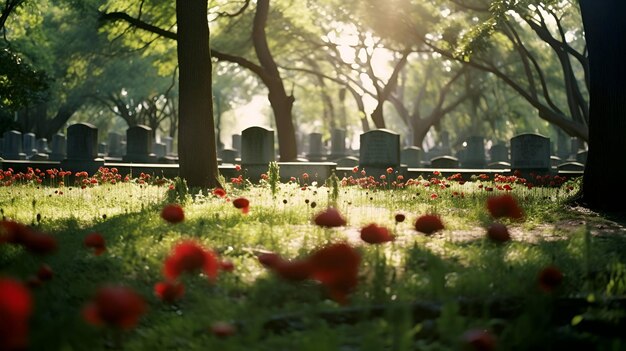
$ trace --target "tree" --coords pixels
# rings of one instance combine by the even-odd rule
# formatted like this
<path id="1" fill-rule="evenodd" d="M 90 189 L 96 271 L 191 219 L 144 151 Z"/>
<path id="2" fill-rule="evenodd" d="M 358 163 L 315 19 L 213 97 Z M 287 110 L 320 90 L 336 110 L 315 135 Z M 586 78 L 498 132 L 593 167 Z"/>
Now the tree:
<path id="1" fill-rule="evenodd" d="M 623 39 L 626 34 L 626 24 L 622 18 L 626 10 L 626 2 L 619 0 L 579 0 L 581 9 L 589 55 L 590 84 L 589 139 L 589 151 L 583 179 L 582 196 L 581 202 L 592 208 L 613 211 L 625 211 L 626 188 L 619 183 L 626 177 L 626 165 L 623 161 L 626 150 L 625 134 L 626 130 L 626 68 L 624 64 L 626 57 L 626 43 Z"/>

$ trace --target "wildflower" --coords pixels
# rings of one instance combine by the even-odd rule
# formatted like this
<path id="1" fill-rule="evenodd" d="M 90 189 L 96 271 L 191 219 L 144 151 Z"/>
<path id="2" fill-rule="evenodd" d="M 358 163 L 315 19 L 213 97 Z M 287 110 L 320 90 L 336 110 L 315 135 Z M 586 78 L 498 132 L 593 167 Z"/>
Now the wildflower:
<path id="1" fill-rule="evenodd" d="M 547 293 L 551 293 L 559 287 L 562 282 L 563 278 L 563 274 L 557 267 L 553 266 L 548 266 L 541 270 L 538 276 L 538 282 L 540 289 Z"/>
<path id="2" fill-rule="evenodd" d="M 220 188 L 215 188 L 213 191 L 213 193 L 214 195 L 222 198 L 226 196 L 226 191 L 224 189 Z"/>
<path id="3" fill-rule="evenodd" d="M 309 174 L 307 173 L 303 173 L 302 176 L 302 177 L 306 182 L 309 178 Z"/>
<path id="4" fill-rule="evenodd" d="M 384 175 L 380 175 L 380 179 L 383 180 L 387 179 L 386 178 L 386 175 L 382 174 Z"/>
<path id="5" fill-rule="evenodd" d="M 295 260 L 290 261 L 281 259 L 277 261 L 275 265 L 272 268 L 276 274 L 280 277 L 285 280 L 292 281 L 301 281 L 307 279 L 311 276 L 312 270 L 311 263 L 307 259 Z"/>
<path id="6" fill-rule="evenodd" d="M 487 207 L 491 215 L 495 218 L 505 217 L 509 217 L 515 219 L 519 219 L 523 217 L 523 213 L 517 202 L 515 198 L 509 194 L 503 195 L 490 197 L 487 201 Z"/>
<path id="7" fill-rule="evenodd" d="M 359 169 L 358 166 L 355 166 L 352 170 L 353 173 L 357 173 Z"/>
<path id="8" fill-rule="evenodd" d="M 166 259 L 164 263 L 164 276 L 172 280 L 178 278 L 181 273 L 192 273 L 198 270 L 202 270 L 210 279 L 215 279 L 218 273 L 219 263 L 215 254 L 211 251 L 204 248 L 194 241 L 189 240 L 181 242 L 174 247 L 171 254 Z"/>
<path id="9" fill-rule="evenodd" d="M 34 254 L 39 255 L 43 255 L 50 254 L 56 251 L 58 248 L 57 240 L 52 236 L 48 234 L 31 231 L 25 238 L 23 245 L 25 249 Z"/>
<path id="10" fill-rule="evenodd" d="M 15 280 L 8 278 L 0 278 L 0 350 L 21 350 L 27 348 L 28 326 L 28 320 L 32 312 L 32 298 L 29 290 L 21 283 Z"/>
<path id="11" fill-rule="evenodd" d="M 400 223 L 404 221 L 406 217 L 404 214 L 400 213 L 399 213 L 395 215 L 395 221 L 398 223 Z"/>
<path id="12" fill-rule="evenodd" d="M 106 252 L 106 244 L 104 239 L 102 235 L 96 232 L 94 232 L 89 234 L 85 237 L 83 242 L 86 247 L 89 248 L 93 248 L 94 250 L 94 254 L 97 256 L 101 255 L 105 250 Z"/>
<path id="13" fill-rule="evenodd" d="M 487 237 L 491 240 L 498 243 L 502 243 L 511 240 L 511 237 L 506 226 L 500 223 L 494 222 L 487 229 Z"/>
<path id="14" fill-rule="evenodd" d="M 164 282 L 159 282 L 155 284 L 154 289 L 155 295 L 164 302 L 171 304 L 183 297 L 185 291 L 184 286 L 182 283 L 171 281 L 166 281 Z"/>
<path id="15" fill-rule="evenodd" d="M 316 225 L 323 227 L 337 227 L 346 225 L 347 222 L 335 208 L 330 207 L 325 210 L 319 213 L 314 217 L 314 221 Z M 310 206 L 313 207 L 313 202 Z"/>
<path id="16" fill-rule="evenodd" d="M 480 329 L 470 329 L 463 334 L 461 338 L 462 343 L 465 348 L 464 349 L 476 351 L 490 351 L 496 349 L 496 342 L 495 338 L 489 331 Z"/>
<path id="17" fill-rule="evenodd" d="M 272 268 L 278 264 L 278 262 L 282 260 L 282 259 L 278 254 L 269 252 L 270 253 L 263 253 L 259 254 L 257 258 L 262 265 L 267 268 Z"/>
<path id="18" fill-rule="evenodd" d="M 241 166 L 237 164 L 236 166 L 235 164 L 235 171 L 239 172 L 240 170 L 241 172 Z"/>
<path id="19" fill-rule="evenodd" d="M 222 271 L 228 272 L 232 272 L 235 268 L 234 264 L 232 261 L 228 260 L 221 260 L 219 264 Z"/>
<path id="20" fill-rule="evenodd" d="M 320 282 L 327 288 L 332 299 L 341 304 L 346 304 L 348 301 L 348 296 L 355 288 L 358 282 L 358 269 L 360 262 L 360 255 L 352 247 L 345 243 L 335 243 L 320 249 L 313 253 L 310 257 L 310 261 L 312 268 L 312 278 Z"/>
<path id="21" fill-rule="evenodd" d="M 239 209 L 245 214 L 249 212 L 249 200 L 245 198 L 241 197 L 233 200 L 233 204 L 235 208 Z"/>
<path id="22" fill-rule="evenodd" d="M 438 195 L 434 193 L 430 195 L 431 200 L 434 200 L 438 198 Z"/>
<path id="23" fill-rule="evenodd" d="M 236 331 L 236 329 L 234 325 L 230 323 L 221 321 L 220 322 L 216 322 L 211 325 L 211 331 L 215 336 L 222 337 L 227 337 L 233 335 Z"/>
<path id="24" fill-rule="evenodd" d="M 183 209 L 180 205 L 176 204 L 169 204 L 164 207 L 161 212 L 161 217 L 168 222 L 173 223 L 178 223 L 184 221 L 184 213 Z"/>
<path id="25" fill-rule="evenodd" d="M 393 169 L 392 167 L 388 167 L 386 170 L 387 174 L 391 174 L 393 173 Z"/>
<path id="26" fill-rule="evenodd" d="M 93 325 L 104 325 L 128 330 L 134 327 L 137 323 L 141 315 L 145 313 L 146 309 L 145 303 L 142 297 L 128 287 L 118 286 L 107 286 L 99 289 L 94 299 L 83 308 L 83 315 L 86 321 Z"/>
<path id="27" fill-rule="evenodd" d="M 427 214 L 428 215 L 423 215 L 416 220 L 415 225 L 415 229 L 419 232 L 421 232 L 427 235 L 430 235 L 437 231 L 444 229 L 444 225 L 439 217 L 435 215 L 431 215 Z"/>
<path id="28" fill-rule="evenodd" d="M 366 242 L 370 244 L 378 244 L 393 241 L 394 237 L 390 234 L 388 229 L 384 227 L 377 226 L 377 225 L 373 223 L 366 226 L 361 229 L 361 239 Z"/>
<path id="29" fill-rule="evenodd" d="M 41 281 L 48 281 L 52 279 L 54 275 L 54 273 L 52 269 L 49 265 L 43 264 L 42 264 L 38 270 L 37 274 L 37 278 Z"/>

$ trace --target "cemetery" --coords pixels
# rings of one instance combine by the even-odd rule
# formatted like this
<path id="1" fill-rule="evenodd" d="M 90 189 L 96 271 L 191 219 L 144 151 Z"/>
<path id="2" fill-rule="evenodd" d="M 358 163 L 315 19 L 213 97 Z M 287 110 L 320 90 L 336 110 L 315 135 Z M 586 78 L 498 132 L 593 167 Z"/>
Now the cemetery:
<path id="1" fill-rule="evenodd" d="M 620 182 L 626 175 L 626 90 L 622 88 L 626 44 L 618 34 L 626 25 L 616 17 L 626 6 L 617 0 L 568 2 L 439 1 L 349 2 L 229 1 L 181 0 L 167 6 L 155 1 L 120 1 L 2 0 L 0 11 L 0 182 L 0 350 L 340 350 L 344 351 L 475 350 L 626 350 L 626 188 Z"/>

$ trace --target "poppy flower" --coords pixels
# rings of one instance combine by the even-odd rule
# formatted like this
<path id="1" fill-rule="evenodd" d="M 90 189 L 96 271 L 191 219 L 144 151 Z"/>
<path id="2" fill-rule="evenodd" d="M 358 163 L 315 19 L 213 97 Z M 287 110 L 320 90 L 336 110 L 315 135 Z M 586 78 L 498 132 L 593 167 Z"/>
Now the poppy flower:
<path id="1" fill-rule="evenodd" d="M 57 240 L 52 236 L 48 234 L 31 231 L 31 232 L 24 237 L 23 245 L 26 250 L 34 254 L 39 255 L 46 255 L 55 252 L 58 248 Z"/>
<path id="2" fill-rule="evenodd" d="M 360 262 L 360 256 L 355 249 L 345 243 L 336 243 L 322 248 L 313 253 L 310 257 L 310 261 L 312 272 L 311 277 L 321 283 L 327 288 L 332 299 L 341 304 L 346 304 L 348 301 L 348 295 L 355 289 L 358 282 L 358 270 Z"/>
<path id="3" fill-rule="evenodd" d="M 16 244 L 23 244 L 32 233 L 32 229 L 25 225 L 17 222 L 6 220 L 2 220 L 0 223 L 0 243 L 6 242 Z"/>
<path id="4" fill-rule="evenodd" d="M 196 271 L 201 270 L 212 280 L 217 277 L 219 266 L 219 262 L 216 255 L 210 250 L 204 248 L 194 241 L 189 241 L 180 242 L 173 249 L 171 255 L 164 261 L 164 274 L 166 278 L 173 280 L 177 279 L 183 272 L 192 273 Z"/>
<path id="5" fill-rule="evenodd" d="M 220 337 L 227 337 L 233 335 L 236 331 L 236 329 L 234 325 L 230 323 L 221 321 L 220 322 L 216 322 L 212 324 L 210 329 L 213 335 Z"/>
<path id="6" fill-rule="evenodd" d="M 226 191 L 224 189 L 220 188 L 215 188 L 213 191 L 213 193 L 214 195 L 222 198 L 226 196 Z"/>
<path id="7" fill-rule="evenodd" d="M 84 307 L 83 312 L 83 316 L 88 323 L 98 326 L 103 325 L 124 329 L 126 330 L 131 329 L 136 325 L 139 319 L 146 312 L 146 306 L 143 298 L 131 289 L 127 287 L 119 286 L 107 286 L 99 289 L 93 300 Z"/>
<path id="8" fill-rule="evenodd" d="M 17 350 L 26 349 L 28 341 L 28 320 L 32 312 L 32 299 L 30 291 L 20 282 L 9 278 L 0 278 L 0 350 Z"/>
<path id="9" fill-rule="evenodd" d="M 323 227 L 337 227 L 346 225 L 346 221 L 341 215 L 337 209 L 330 207 L 325 210 L 319 213 L 314 217 L 314 221 L 316 225 Z"/>
<path id="10" fill-rule="evenodd" d="M 489 331 L 480 329 L 469 329 L 462 335 L 461 339 L 464 349 L 476 351 L 488 351 L 495 350 L 496 346 L 496 339 Z"/>
<path id="11" fill-rule="evenodd" d="M 399 213 L 395 215 L 395 221 L 398 223 L 404 222 L 404 221 L 406 217 L 404 214 L 400 213 Z"/>
<path id="12" fill-rule="evenodd" d="M 509 194 L 505 194 L 503 195 L 490 197 L 487 201 L 487 208 L 490 213 L 494 218 L 507 217 L 514 219 L 521 219 L 523 216 L 523 211 L 518 205 L 517 201 L 514 197 Z"/>
<path id="13" fill-rule="evenodd" d="M 384 227 L 377 226 L 377 225 L 373 223 L 366 226 L 361 229 L 361 239 L 366 242 L 370 244 L 379 244 L 395 240 L 394 237 L 390 234 L 388 229 Z"/>
<path id="14" fill-rule="evenodd" d="M 278 264 L 282 259 L 278 254 L 269 252 L 271 253 L 263 253 L 259 254 L 257 258 L 258 258 L 259 262 L 266 268 L 272 268 Z"/>
<path id="15" fill-rule="evenodd" d="M 106 252 L 106 245 L 105 240 L 102 236 L 101 234 L 95 232 L 89 234 L 85 237 L 83 242 L 85 246 L 85 247 L 94 249 L 94 254 L 97 256 L 101 255 L 105 250 Z"/>
<path id="16" fill-rule="evenodd" d="M 228 272 L 232 272 L 235 268 L 234 264 L 232 261 L 228 260 L 224 260 L 220 261 L 220 269 L 223 271 Z"/>
<path id="17" fill-rule="evenodd" d="M 416 220 L 415 225 L 415 229 L 419 232 L 423 233 L 427 235 L 430 235 L 440 230 L 444 229 L 444 225 L 439 217 L 435 215 L 431 215 L 427 214 L 428 215 L 423 215 Z"/>
<path id="18" fill-rule="evenodd" d="M 285 280 L 292 281 L 301 281 L 310 278 L 312 269 L 311 264 L 306 258 L 301 260 L 295 260 L 291 261 L 285 260 L 279 260 L 272 268 L 276 274 L 280 277 Z"/>
<path id="19" fill-rule="evenodd" d="M 52 279 L 54 275 L 54 273 L 52 269 L 49 265 L 43 264 L 42 264 L 39 269 L 37 273 L 37 278 L 41 281 L 48 281 Z"/>
<path id="20" fill-rule="evenodd" d="M 183 297 L 185 291 L 184 286 L 182 283 L 170 281 L 166 281 L 164 282 L 159 282 L 155 284 L 154 289 L 156 296 L 164 302 L 171 304 Z"/>
<path id="21" fill-rule="evenodd" d="M 500 243 L 506 242 L 511 240 L 511 237 L 506 226 L 500 223 L 494 222 L 487 229 L 487 237 L 491 240 L 495 242 Z"/>
<path id="22" fill-rule="evenodd" d="M 538 276 L 538 282 L 540 289 L 547 293 L 551 293 L 559 287 L 562 282 L 563 278 L 563 274 L 557 267 L 553 266 L 548 266 L 541 270 Z"/>
<path id="23" fill-rule="evenodd" d="M 249 212 L 249 200 L 245 198 L 241 197 L 233 200 L 233 204 L 235 208 L 239 209 L 245 214 Z"/>
<path id="24" fill-rule="evenodd" d="M 173 223 L 178 223 L 184 221 L 184 213 L 183 209 L 180 205 L 176 204 L 169 204 L 163 208 L 161 213 L 161 217 L 168 222 Z"/>

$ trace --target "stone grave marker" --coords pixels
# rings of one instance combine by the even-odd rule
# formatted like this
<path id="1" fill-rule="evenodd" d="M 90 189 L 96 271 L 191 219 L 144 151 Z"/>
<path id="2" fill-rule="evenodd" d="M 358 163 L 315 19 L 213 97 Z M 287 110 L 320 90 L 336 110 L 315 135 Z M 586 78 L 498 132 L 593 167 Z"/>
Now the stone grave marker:
<path id="1" fill-rule="evenodd" d="M 126 154 L 123 158 L 123 162 L 152 163 L 156 162 L 156 156 L 152 151 L 153 138 L 152 135 L 152 129 L 144 125 L 137 125 L 127 129 L 126 139 L 127 145 L 126 150 Z"/>
<path id="2" fill-rule="evenodd" d="M 66 157 L 66 143 L 67 143 L 65 135 L 61 133 L 58 133 L 52 136 L 51 147 L 50 160 L 57 161 L 63 161 Z"/>
<path id="3" fill-rule="evenodd" d="M 533 171 L 543 173 L 549 172 L 551 168 L 550 143 L 550 139 L 541 135 L 528 133 L 529 134 L 521 134 L 516 136 L 511 139 L 511 164 L 512 170 L 529 171 L 527 172 Z"/>
<path id="4" fill-rule="evenodd" d="M 465 159 L 462 165 L 465 168 L 471 168 L 480 169 L 485 167 L 486 163 L 485 146 L 485 142 L 484 137 L 480 136 L 471 136 L 467 141 Z"/>
<path id="5" fill-rule="evenodd" d="M 221 158 L 223 163 L 232 164 L 236 164 L 237 162 L 238 151 L 234 149 L 230 149 L 226 148 L 228 149 L 223 149 L 220 154 L 221 154 Z"/>
<path id="6" fill-rule="evenodd" d="M 490 153 L 490 159 L 491 163 L 502 162 L 510 162 L 509 152 L 509 148 L 503 143 L 497 143 L 491 146 L 489 153 Z"/>
<path id="7" fill-rule="evenodd" d="M 314 162 L 318 162 L 326 160 L 326 156 L 324 152 L 322 140 L 322 133 L 310 133 L 309 136 L 309 152 L 307 155 L 307 160 Z"/>
<path id="8" fill-rule="evenodd" d="M 61 168 L 74 172 L 86 171 L 91 175 L 95 173 L 99 167 L 104 166 L 104 160 L 98 157 L 98 129 L 93 125 L 86 123 L 77 123 L 67 127 L 67 141 L 66 146 L 67 154 L 66 158 L 61 163 Z"/>
<path id="9" fill-rule="evenodd" d="M 241 153 L 242 143 L 242 135 L 238 134 L 233 134 L 231 137 L 231 148 L 237 150 L 239 154 Z"/>
<path id="10" fill-rule="evenodd" d="M 385 173 L 388 167 L 398 170 L 401 164 L 400 155 L 400 135 L 385 129 L 378 129 L 369 131 L 360 135 L 360 150 L 359 165 L 361 169 L 365 169 L 368 175 L 372 175 L 376 178 Z"/>
<path id="11" fill-rule="evenodd" d="M 45 138 L 41 138 L 36 140 L 36 147 L 39 152 L 42 153 L 50 153 L 51 151 L 48 145 L 48 140 Z"/>
<path id="12" fill-rule="evenodd" d="M 269 163 L 275 161 L 274 131 L 263 127 L 253 126 L 242 131 L 241 140 L 241 159 L 242 167 L 247 170 L 249 178 L 253 181 L 259 180 L 261 174 L 267 172 Z"/>
<path id="13" fill-rule="evenodd" d="M 337 159 L 343 157 L 347 154 L 346 151 L 346 130 L 342 129 L 331 129 L 331 146 L 330 159 Z"/>
<path id="14" fill-rule="evenodd" d="M 4 132 L 3 137 L 3 151 L 2 158 L 9 160 L 22 160 L 26 159 L 26 154 L 22 151 L 23 149 L 22 132 L 11 130 Z"/>
<path id="15" fill-rule="evenodd" d="M 587 150 L 582 150 L 577 153 L 576 158 L 577 162 L 584 164 L 586 164 L 588 152 Z"/>
<path id="16" fill-rule="evenodd" d="M 401 152 L 401 163 L 406 165 L 410 168 L 417 168 L 421 167 L 421 163 L 423 155 L 423 150 L 416 146 L 410 146 L 404 148 Z"/>
<path id="17" fill-rule="evenodd" d="M 451 156 L 440 156 L 438 157 L 432 158 L 430 161 L 430 167 L 433 168 L 438 169 L 455 168 L 459 168 L 460 163 L 458 158 Z"/>
<path id="18" fill-rule="evenodd" d="M 38 151 L 36 147 L 36 135 L 33 133 L 27 133 L 23 134 L 23 148 L 24 152 L 28 157 L 38 153 Z"/>
<path id="19" fill-rule="evenodd" d="M 335 161 L 337 165 L 337 167 L 348 167 L 352 168 L 359 165 L 359 160 L 357 157 L 351 156 L 346 156 Z"/>
<path id="20" fill-rule="evenodd" d="M 125 150 L 122 144 L 123 140 L 123 136 L 121 134 L 113 132 L 108 133 L 108 157 L 121 157 L 125 154 Z"/>

